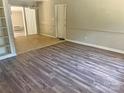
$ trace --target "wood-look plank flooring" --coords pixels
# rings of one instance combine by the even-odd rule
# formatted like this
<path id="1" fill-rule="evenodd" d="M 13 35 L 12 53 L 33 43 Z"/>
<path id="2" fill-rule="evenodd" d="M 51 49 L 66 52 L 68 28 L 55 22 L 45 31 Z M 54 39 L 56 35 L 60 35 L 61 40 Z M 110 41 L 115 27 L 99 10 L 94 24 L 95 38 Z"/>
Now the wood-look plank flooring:
<path id="1" fill-rule="evenodd" d="M 29 51 L 34 50 L 48 46 L 61 42 L 63 41 L 55 38 L 54 38 L 41 35 L 28 35 L 30 36 L 25 37 L 27 36 L 20 36 L 15 38 L 16 50 L 18 55 L 19 54 L 24 53 Z"/>
<path id="2" fill-rule="evenodd" d="M 1 61 L 0 68 L 0 93 L 124 93 L 124 55 L 115 53 L 90 47 L 77 44 L 69 42 L 64 42 L 58 44 L 25 53 L 13 58 L 8 59 Z"/>

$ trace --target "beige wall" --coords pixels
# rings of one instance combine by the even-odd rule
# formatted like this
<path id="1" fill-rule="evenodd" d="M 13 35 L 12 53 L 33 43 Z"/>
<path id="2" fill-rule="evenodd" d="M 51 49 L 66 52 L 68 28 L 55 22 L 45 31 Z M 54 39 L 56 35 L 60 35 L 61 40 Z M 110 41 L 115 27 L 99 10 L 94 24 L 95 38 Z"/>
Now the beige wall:
<path id="1" fill-rule="evenodd" d="M 50 8 L 51 10 L 50 2 L 48 1 L 46 1 L 39 4 L 39 21 L 40 33 L 45 34 L 53 35 L 52 31 L 49 30 L 53 29 L 51 27 L 51 19 Z"/>
<path id="2" fill-rule="evenodd" d="M 124 51 L 124 1 L 122 0 L 119 1 L 115 0 L 66 0 L 67 4 L 68 4 L 67 15 L 67 38 L 71 40 L 79 41 L 85 43 L 111 48 L 122 50 Z"/>
<path id="3" fill-rule="evenodd" d="M 54 17 L 55 11 L 55 4 L 59 4 L 64 3 L 64 0 L 47 0 L 49 1 L 45 1 L 39 4 L 39 17 L 40 23 L 39 21 L 40 29 L 41 34 L 47 34 L 45 35 L 55 36 L 56 35 L 55 28 L 55 15 Z"/>
<path id="4" fill-rule="evenodd" d="M 24 26 L 23 22 L 23 18 L 22 11 L 12 11 L 12 16 L 11 14 L 13 26 L 19 26 L 23 27 Z"/>

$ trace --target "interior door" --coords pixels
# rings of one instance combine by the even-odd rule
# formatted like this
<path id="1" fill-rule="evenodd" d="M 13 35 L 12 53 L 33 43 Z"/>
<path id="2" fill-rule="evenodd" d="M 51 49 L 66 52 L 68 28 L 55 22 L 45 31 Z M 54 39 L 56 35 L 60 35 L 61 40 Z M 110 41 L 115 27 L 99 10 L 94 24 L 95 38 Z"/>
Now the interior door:
<path id="1" fill-rule="evenodd" d="M 56 37 L 64 39 L 66 38 L 66 5 L 64 4 L 58 4 L 60 5 L 56 5 L 55 8 L 55 13 L 56 27 Z"/>
<path id="2" fill-rule="evenodd" d="M 37 34 L 37 30 L 36 17 L 36 10 L 34 9 L 29 8 L 25 8 L 25 12 L 26 22 L 27 30 L 27 34 L 30 35 Z"/>

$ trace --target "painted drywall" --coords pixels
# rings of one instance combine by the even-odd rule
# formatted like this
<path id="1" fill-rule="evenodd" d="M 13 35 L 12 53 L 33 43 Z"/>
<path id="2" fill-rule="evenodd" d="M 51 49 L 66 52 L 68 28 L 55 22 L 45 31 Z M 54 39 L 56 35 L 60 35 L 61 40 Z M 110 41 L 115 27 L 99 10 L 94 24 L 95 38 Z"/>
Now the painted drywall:
<path id="1" fill-rule="evenodd" d="M 39 20 L 40 29 L 40 33 L 46 35 L 52 36 L 55 37 L 56 36 L 55 27 L 55 4 L 63 4 L 65 0 L 47 0 L 49 1 L 45 1 L 39 4 L 39 18 L 40 22 Z"/>
<path id="2" fill-rule="evenodd" d="M 77 0 L 66 0 L 67 6 L 68 4 L 67 13 L 67 39 L 78 41 L 85 43 L 111 48 L 122 50 L 124 51 L 124 1 L 122 0 L 119 1 L 115 0 Z"/>
<path id="3" fill-rule="evenodd" d="M 51 29 L 51 20 L 50 7 L 50 1 L 46 1 L 48 2 L 43 2 L 39 4 L 38 15 L 39 13 L 39 21 L 40 33 L 45 34 L 53 35 L 52 31 L 50 31 Z"/>
<path id="4" fill-rule="evenodd" d="M 11 13 L 13 14 L 11 14 L 13 26 L 19 26 L 24 27 L 23 20 L 23 16 L 22 11 L 12 11 Z"/>

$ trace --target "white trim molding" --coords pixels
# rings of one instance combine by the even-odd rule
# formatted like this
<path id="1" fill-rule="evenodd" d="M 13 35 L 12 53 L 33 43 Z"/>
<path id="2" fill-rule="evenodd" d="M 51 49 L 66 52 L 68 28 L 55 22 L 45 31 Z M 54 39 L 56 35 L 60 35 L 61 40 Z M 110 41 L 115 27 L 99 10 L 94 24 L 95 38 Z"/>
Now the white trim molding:
<path id="1" fill-rule="evenodd" d="M 58 38 L 56 36 L 48 35 L 49 34 L 44 34 L 40 33 L 40 35 L 41 35 L 53 38 Z"/>
<path id="2" fill-rule="evenodd" d="M 97 48 L 110 51 L 122 54 L 124 54 L 124 51 L 122 50 L 111 48 L 106 47 L 92 44 L 82 42 L 68 39 L 65 40 L 67 41 L 79 44 L 83 45 Z"/>

